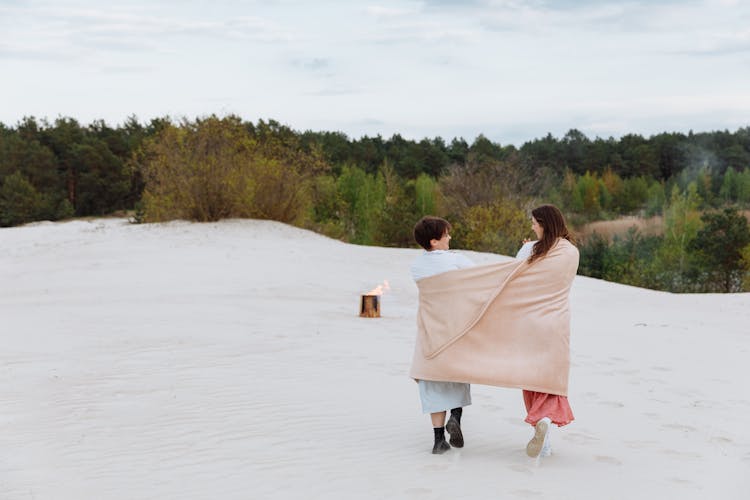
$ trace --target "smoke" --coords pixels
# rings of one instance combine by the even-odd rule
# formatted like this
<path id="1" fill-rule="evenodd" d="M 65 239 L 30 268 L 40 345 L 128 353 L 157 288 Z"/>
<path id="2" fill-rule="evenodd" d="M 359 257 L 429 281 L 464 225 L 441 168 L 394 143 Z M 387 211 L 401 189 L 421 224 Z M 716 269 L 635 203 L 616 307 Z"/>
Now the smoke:
<path id="1" fill-rule="evenodd" d="M 701 146 L 693 144 L 684 144 L 681 148 L 683 154 L 686 161 L 686 166 L 680 173 L 677 181 L 679 186 L 684 190 L 690 183 L 706 177 L 706 174 L 712 178 L 722 175 L 726 167 L 721 159 L 712 151 Z"/>

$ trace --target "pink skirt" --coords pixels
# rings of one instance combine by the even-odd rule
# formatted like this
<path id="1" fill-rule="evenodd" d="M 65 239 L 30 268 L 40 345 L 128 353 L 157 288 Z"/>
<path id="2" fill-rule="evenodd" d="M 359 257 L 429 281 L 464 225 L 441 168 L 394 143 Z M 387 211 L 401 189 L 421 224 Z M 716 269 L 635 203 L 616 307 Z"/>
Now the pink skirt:
<path id="1" fill-rule="evenodd" d="M 574 417 L 568 401 L 567 397 L 545 393 L 523 390 L 523 396 L 527 412 L 527 416 L 525 421 L 533 426 L 541 419 L 545 417 L 549 417 L 551 421 L 559 427 L 566 425 L 573 421 Z"/>

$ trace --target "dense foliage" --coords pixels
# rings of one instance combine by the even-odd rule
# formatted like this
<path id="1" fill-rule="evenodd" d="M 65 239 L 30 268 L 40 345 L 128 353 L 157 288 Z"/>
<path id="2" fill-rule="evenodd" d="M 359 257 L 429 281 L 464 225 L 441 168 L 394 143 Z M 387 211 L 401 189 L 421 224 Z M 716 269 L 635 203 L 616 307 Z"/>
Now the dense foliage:
<path id="1" fill-rule="evenodd" d="M 411 226 L 423 214 L 438 214 L 452 221 L 455 247 L 514 254 L 523 238 L 531 236 L 527 214 L 532 206 L 548 201 L 560 205 L 574 226 L 629 215 L 663 217 L 663 233 L 648 236 L 635 231 L 609 239 L 596 234 L 580 241 L 582 274 L 636 285 L 674 291 L 736 291 L 750 288 L 750 239 L 744 212 L 750 205 L 750 128 L 694 134 L 664 133 L 647 138 L 632 133 L 619 139 L 590 139 L 575 129 L 559 139 L 550 135 L 516 146 L 498 144 L 481 135 L 470 143 L 462 138 L 409 140 L 399 136 L 350 138 L 339 132 L 298 132 L 275 121 L 246 122 L 235 116 L 211 116 L 192 121 L 161 118 L 142 125 L 134 117 L 114 128 L 100 121 L 85 126 L 68 117 L 51 122 L 27 117 L 13 128 L 0 124 L 0 226 L 11 226 L 33 221 L 134 211 L 134 221 L 159 221 L 180 218 L 207 222 L 227 217 L 267 218 L 300 225 L 352 243 L 403 246 L 412 245 Z"/>

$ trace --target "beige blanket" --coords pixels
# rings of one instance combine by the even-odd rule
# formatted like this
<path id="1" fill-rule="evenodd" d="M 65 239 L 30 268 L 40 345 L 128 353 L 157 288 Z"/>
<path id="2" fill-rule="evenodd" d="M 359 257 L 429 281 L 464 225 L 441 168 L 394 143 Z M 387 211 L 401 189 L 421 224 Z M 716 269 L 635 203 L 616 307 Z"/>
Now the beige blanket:
<path id="1" fill-rule="evenodd" d="M 473 383 L 518 388 L 567 396 L 568 391 L 570 322 L 569 291 L 578 266 L 579 254 L 575 246 L 565 240 L 559 240 L 544 258 L 531 264 L 521 260 L 452 271 L 419 280 L 420 303 L 417 320 L 418 334 L 410 376 L 416 379 Z"/>

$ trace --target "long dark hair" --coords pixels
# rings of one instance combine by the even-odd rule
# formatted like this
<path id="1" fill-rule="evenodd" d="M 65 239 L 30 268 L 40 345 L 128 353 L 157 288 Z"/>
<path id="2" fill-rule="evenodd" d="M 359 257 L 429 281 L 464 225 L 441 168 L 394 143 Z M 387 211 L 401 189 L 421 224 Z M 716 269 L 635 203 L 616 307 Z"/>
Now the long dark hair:
<path id="1" fill-rule="evenodd" d="M 545 256 L 554 245 L 560 237 L 574 243 L 572 236 L 568 229 L 563 215 L 559 209 L 553 205 L 543 205 L 532 210 L 532 215 L 537 222 L 543 229 L 543 233 L 542 237 L 533 247 L 532 253 L 528 260 L 531 263 Z"/>

